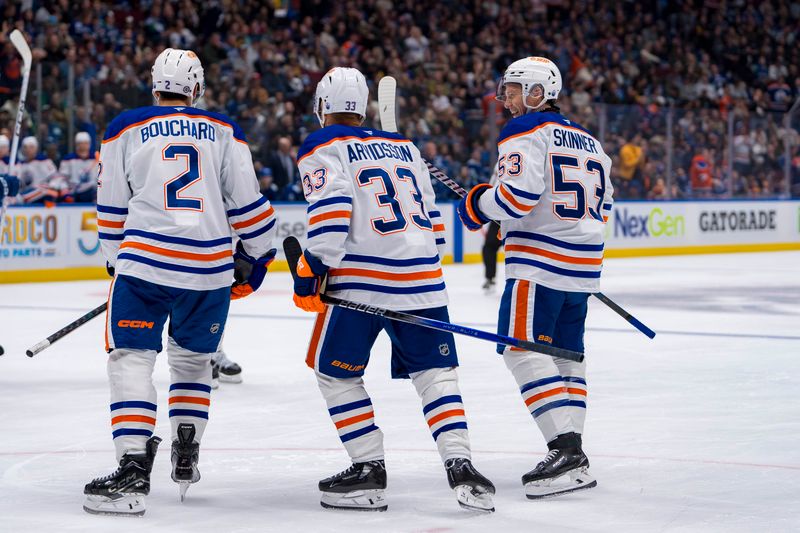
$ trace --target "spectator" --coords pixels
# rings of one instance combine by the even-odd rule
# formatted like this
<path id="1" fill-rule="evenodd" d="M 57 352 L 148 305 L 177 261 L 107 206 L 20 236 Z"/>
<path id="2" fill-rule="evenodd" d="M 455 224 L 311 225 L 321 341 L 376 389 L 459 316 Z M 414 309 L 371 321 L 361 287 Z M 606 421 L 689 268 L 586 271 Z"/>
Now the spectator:
<path id="1" fill-rule="evenodd" d="M 35 187 L 46 182 L 57 170 L 53 161 L 43 153 L 39 153 L 39 143 L 35 137 L 29 136 L 22 139 L 20 152 L 21 158 L 19 172 L 21 188 Z"/>
<path id="2" fill-rule="evenodd" d="M 272 178 L 276 186 L 281 189 L 294 182 L 298 174 L 296 158 L 292 151 L 292 145 L 290 137 L 279 137 L 277 145 L 277 149 L 272 154 L 270 158 L 269 166 Z"/>
<path id="3" fill-rule="evenodd" d="M 713 172 L 714 168 L 708 149 L 704 148 L 692 158 L 690 173 L 691 189 L 693 194 L 698 197 L 708 197 L 711 193 L 713 181 Z"/>
<path id="4" fill-rule="evenodd" d="M 624 195 L 628 197 L 637 198 L 643 197 L 644 188 L 642 178 L 642 171 L 645 161 L 644 151 L 642 147 L 642 135 L 636 134 L 630 141 L 625 143 L 619 150 L 619 168 L 617 172 L 618 177 L 623 180 L 620 187 Z"/>
<path id="5" fill-rule="evenodd" d="M 273 138 L 288 137 L 294 152 L 308 132 L 317 127 L 310 105 L 314 93 L 310 89 L 331 66 L 359 65 L 373 82 L 390 73 L 398 79 L 401 129 L 420 146 L 431 141 L 454 177 L 491 175 L 490 157 L 483 156 L 508 117 L 493 102 L 496 80 L 521 49 L 552 57 L 568 75 L 560 103 L 579 122 L 600 138 L 617 162 L 612 178 L 622 184 L 617 197 L 646 197 L 662 177 L 685 195 L 691 192 L 678 182 L 704 147 L 720 155 L 728 146 L 726 119 L 732 114 L 738 131 L 746 137 L 750 148 L 749 169 L 744 162 L 745 137 L 738 139 L 733 163 L 748 183 L 766 183 L 769 190 L 780 189 L 781 114 L 800 95 L 800 47 L 796 46 L 800 9 L 773 1 L 584 3 L 577 0 L 448 3 L 354 0 L 345 3 L 295 2 L 290 10 L 277 10 L 274 2 L 5 2 L 2 13 L 28 34 L 37 64 L 43 66 L 42 110 L 37 99 L 28 99 L 30 117 L 42 116 L 41 124 L 26 123 L 45 148 L 52 143 L 64 154 L 70 117 L 65 90 L 69 71 L 73 70 L 79 103 L 86 83 L 92 104 L 76 107 L 72 118 L 75 131 L 87 131 L 94 140 L 123 108 L 147 105 L 152 99 L 148 76 L 155 55 L 164 46 L 194 47 L 201 56 L 209 81 L 203 106 L 212 111 L 229 111 L 242 126 L 254 148 L 254 160 L 272 168 Z M 10 24 L 0 32 L 0 129 L 13 125 L 20 83 L 20 57 L 6 40 Z M 630 146 L 641 148 L 640 163 L 621 169 L 631 159 Z M 377 126 L 374 106 L 369 109 L 367 123 Z M 460 171 L 476 149 L 483 155 Z M 728 168 L 712 157 L 714 168 Z M 619 27 L 637 29 L 620 35 Z M 668 115 L 674 129 L 667 135 Z M 294 187 L 290 176 L 283 187 Z"/>
<path id="6" fill-rule="evenodd" d="M 0 174 L 4 174 L 8 173 L 9 158 L 10 146 L 10 141 L 8 137 L 4 134 L 0 136 Z"/>

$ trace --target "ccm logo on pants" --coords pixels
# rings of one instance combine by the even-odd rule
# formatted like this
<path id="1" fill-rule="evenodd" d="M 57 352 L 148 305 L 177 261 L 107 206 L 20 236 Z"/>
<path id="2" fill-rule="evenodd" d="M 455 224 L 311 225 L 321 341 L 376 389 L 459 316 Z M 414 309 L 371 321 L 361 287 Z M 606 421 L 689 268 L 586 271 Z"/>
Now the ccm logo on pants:
<path id="1" fill-rule="evenodd" d="M 116 326 L 123 328 L 144 328 L 153 329 L 154 325 L 154 322 L 150 322 L 138 320 L 119 320 Z"/>

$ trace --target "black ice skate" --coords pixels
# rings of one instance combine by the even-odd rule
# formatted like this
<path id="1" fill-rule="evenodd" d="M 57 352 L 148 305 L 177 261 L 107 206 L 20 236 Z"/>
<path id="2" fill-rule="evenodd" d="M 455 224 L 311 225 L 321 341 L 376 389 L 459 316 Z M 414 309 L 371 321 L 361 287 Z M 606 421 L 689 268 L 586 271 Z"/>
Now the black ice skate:
<path id="1" fill-rule="evenodd" d="M 486 478 L 476 470 L 469 459 L 460 458 L 446 460 L 445 466 L 450 487 L 455 490 L 457 499 L 460 506 L 466 509 L 483 512 L 495 512 L 492 497 L 495 492 L 495 488 L 491 481 Z"/>
<path id="2" fill-rule="evenodd" d="M 195 428 L 194 424 L 183 423 L 178 426 L 177 434 L 179 439 L 173 441 L 171 459 L 173 468 L 171 478 L 179 484 L 180 495 L 181 503 L 185 500 L 186 493 L 190 485 L 200 480 L 200 475 L 197 465 L 199 458 L 199 443 L 194 441 L 195 433 Z"/>
<path id="3" fill-rule="evenodd" d="M 364 511 L 386 511 L 388 506 L 384 497 L 384 491 L 387 485 L 387 478 L 384 460 L 355 463 L 346 470 L 319 482 L 319 488 L 322 493 L 321 506 L 325 508 Z"/>
<path id="4" fill-rule="evenodd" d="M 125 454 L 120 461 L 119 468 L 113 473 L 107 476 L 94 479 L 84 487 L 84 492 L 87 496 L 83 507 L 86 512 L 93 514 L 132 516 L 142 516 L 145 512 L 145 496 L 150 492 L 150 476 L 156 451 L 161 439 L 154 436 L 147 440 L 145 453 L 139 454 Z"/>
<path id="5" fill-rule="evenodd" d="M 219 381 L 225 383 L 242 383 L 242 368 L 236 363 L 227 358 L 224 352 L 217 352 L 212 357 L 212 364 L 217 367 L 219 374 Z"/>
<path id="6" fill-rule="evenodd" d="M 589 465 L 588 459 L 581 449 L 580 444 L 580 436 L 574 433 L 569 433 L 558 437 L 548 444 L 550 450 L 546 457 L 534 469 L 523 476 L 522 481 L 525 488 L 527 498 L 536 499 L 559 495 L 594 487 L 598 484 L 588 471 Z"/>

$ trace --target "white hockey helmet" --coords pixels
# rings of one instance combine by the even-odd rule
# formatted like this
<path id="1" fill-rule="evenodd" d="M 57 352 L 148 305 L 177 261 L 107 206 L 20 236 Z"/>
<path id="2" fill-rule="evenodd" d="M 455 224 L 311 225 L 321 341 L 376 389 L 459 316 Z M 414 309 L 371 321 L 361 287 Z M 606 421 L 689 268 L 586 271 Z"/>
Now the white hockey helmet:
<path id="1" fill-rule="evenodd" d="M 315 100 L 315 112 L 320 123 L 323 127 L 325 115 L 335 113 L 353 113 L 365 118 L 369 93 L 365 77 L 359 70 L 352 68 L 335 67 L 327 72 L 317 85 Z"/>
<path id="2" fill-rule="evenodd" d="M 200 59 L 193 51 L 167 48 L 158 55 L 151 69 L 152 79 L 152 92 L 166 92 L 180 94 L 192 98 L 192 105 L 202 98 L 205 90 L 204 73 Z M 196 86 L 200 86 L 196 98 L 194 94 Z"/>
<path id="3" fill-rule="evenodd" d="M 562 87 L 562 79 L 558 67 L 548 58 L 532 56 L 514 62 L 507 67 L 503 77 L 498 85 L 496 97 L 498 101 L 504 101 L 506 96 L 506 83 L 517 83 L 521 85 L 524 105 L 529 109 L 533 109 L 528 104 L 527 99 L 534 87 L 538 85 L 542 87 L 544 98 L 543 102 L 557 99 Z"/>

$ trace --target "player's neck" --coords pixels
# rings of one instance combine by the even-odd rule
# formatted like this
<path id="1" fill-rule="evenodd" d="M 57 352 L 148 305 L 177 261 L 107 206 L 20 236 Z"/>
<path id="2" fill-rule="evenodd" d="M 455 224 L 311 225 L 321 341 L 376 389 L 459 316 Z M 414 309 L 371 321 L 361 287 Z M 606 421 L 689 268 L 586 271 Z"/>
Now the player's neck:
<path id="1" fill-rule="evenodd" d="M 345 116 L 338 117 L 336 116 L 326 115 L 324 125 L 326 127 L 330 126 L 337 125 L 352 127 L 362 127 L 363 121 L 360 117 L 356 118 Z"/>
<path id="2" fill-rule="evenodd" d="M 191 103 L 186 99 L 159 99 L 156 103 L 157 106 L 166 107 L 191 107 Z"/>

